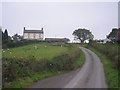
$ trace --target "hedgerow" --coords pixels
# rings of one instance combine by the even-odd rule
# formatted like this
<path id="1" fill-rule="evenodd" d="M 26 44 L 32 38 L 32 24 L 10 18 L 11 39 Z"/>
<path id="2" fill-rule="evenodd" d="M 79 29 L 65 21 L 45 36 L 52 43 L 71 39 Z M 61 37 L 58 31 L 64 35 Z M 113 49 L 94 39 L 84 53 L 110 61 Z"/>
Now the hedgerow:
<path id="1" fill-rule="evenodd" d="M 2 63 L 3 63 L 2 67 L 3 71 L 2 69 L 3 74 L 2 72 L 3 76 L 2 78 L 3 80 L 3 84 L 2 82 L 3 87 L 6 87 L 6 83 L 13 82 L 17 80 L 18 78 L 31 77 L 31 73 L 34 72 L 42 72 L 47 71 L 45 72 L 49 71 L 54 72 L 62 71 L 66 71 L 73 70 L 75 67 L 75 65 L 74 65 L 76 61 L 80 58 L 81 54 L 81 53 L 80 49 L 76 49 L 68 53 L 65 53 L 61 55 L 55 57 L 50 60 L 44 59 L 40 60 L 36 60 L 36 58 L 32 57 L 25 59 L 27 58 L 22 58 L 18 59 L 14 58 L 2 58 Z"/>
<path id="2" fill-rule="evenodd" d="M 91 46 L 105 55 L 111 60 L 114 65 L 114 68 L 118 69 L 118 65 L 119 67 L 118 62 L 119 55 L 118 52 L 118 46 L 120 45 L 114 44 L 102 44 L 93 42 L 88 44 Z"/>

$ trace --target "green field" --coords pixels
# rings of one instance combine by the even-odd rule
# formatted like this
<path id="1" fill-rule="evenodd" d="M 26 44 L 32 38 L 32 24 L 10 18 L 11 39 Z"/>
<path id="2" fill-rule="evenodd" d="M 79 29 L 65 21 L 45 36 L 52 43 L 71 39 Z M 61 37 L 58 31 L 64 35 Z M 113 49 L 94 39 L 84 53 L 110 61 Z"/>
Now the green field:
<path id="1" fill-rule="evenodd" d="M 7 49 L 5 50 L 4 51 L 2 55 L 4 55 L 1 57 L 6 58 L 27 58 L 34 57 L 38 60 L 43 59 L 51 59 L 55 56 L 59 55 L 68 51 L 69 50 L 68 47 L 61 46 L 63 47 L 59 46 L 55 46 L 47 44 L 48 45 L 44 44 L 31 44 L 33 45 L 29 45 L 13 48 L 12 48 L 8 50 Z M 39 49 L 35 49 L 34 46 L 37 46 L 38 48 Z"/>
<path id="2" fill-rule="evenodd" d="M 32 83 L 42 79 L 48 77 L 59 74 L 71 71 L 72 70 L 74 70 L 83 65 L 85 60 L 85 56 L 83 52 L 78 47 L 78 45 L 72 44 L 64 44 L 60 45 L 50 44 L 30 44 L 32 45 L 27 45 L 14 48 L 6 49 L 5 48 L 2 52 L 3 56 L 2 59 L 3 66 L 2 64 L 3 78 L 2 83 L 3 87 L 12 88 L 23 88 L 31 84 Z M 36 49 L 33 47 L 37 46 L 38 48 Z"/>

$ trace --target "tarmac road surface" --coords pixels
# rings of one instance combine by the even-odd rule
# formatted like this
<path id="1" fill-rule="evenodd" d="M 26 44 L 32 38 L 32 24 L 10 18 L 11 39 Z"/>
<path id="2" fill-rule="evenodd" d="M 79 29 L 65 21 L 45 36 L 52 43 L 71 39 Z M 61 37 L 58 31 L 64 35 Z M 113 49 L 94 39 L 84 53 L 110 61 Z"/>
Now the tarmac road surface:
<path id="1" fill-rule="evenodd" d="M 86 60 L 85 63 L 82 68 L 77 69 L 77 70 L 55 76 L 44 79 L 32 84 L 33 85 L 31 85 L 26 88 L 108 88 L 108 86 L 107 86 L 104 72 L 104 68 L 102 63 L 100 59 L 96 54 L 89 50 L 85 48 L 81 47 L 80 48 L 82 49 L 86 56 Z"/>

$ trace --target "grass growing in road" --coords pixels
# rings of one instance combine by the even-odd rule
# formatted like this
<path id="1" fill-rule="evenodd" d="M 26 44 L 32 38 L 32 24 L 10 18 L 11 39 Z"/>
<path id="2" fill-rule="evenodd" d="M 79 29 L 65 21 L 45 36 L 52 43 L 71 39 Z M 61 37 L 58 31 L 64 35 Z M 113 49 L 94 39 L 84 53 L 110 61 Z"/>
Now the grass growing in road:
<path id="1" fill-rule="evenodd" d="M 110 61 L 112 60 L 110 60 L 104 55 L 98 51 L 93 48 L 89 46 L 84 46 L 87 48 L 96 53 L 100 58 L 101 59 L 104 66 L 104 70 L 106 78 L 107 83 L 110 89 L 111 88 L 118 88 L 118 69 L 117 71 L 114 67 L 114 64 Z"/>

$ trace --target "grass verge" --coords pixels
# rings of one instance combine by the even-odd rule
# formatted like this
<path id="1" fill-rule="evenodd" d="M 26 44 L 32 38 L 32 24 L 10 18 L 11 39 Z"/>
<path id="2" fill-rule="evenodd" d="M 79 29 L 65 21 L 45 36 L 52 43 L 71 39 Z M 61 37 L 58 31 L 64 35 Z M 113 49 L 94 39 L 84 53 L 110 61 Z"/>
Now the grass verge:
<path id="1" fill-rule="evenodd" d="M 84 52 L 80 49 L 81 53 L 81 55 L 79 59 L 75 62 L 74 66 L 75 68 L 73 69 L 76 69 L 80 67 L 82 67 L 83 63 L 84 65 L 85 60 L 85 56 Z"/>
<path id="2" fill-rule="evenodd" d="M 12 83 L 10 86 L 8 84 L 8 88 L 26 88 L 24 87 L 28 86 L 33 83 L 38 81 L 39 80 L 52 76 L 59 74 L 56 72 L 49 72 L 37 73 L 33 72 L 31 75 L 31 77 L 27 77 L 21 78 L 13 82 Z"/>
<path id="3" fill-rule="evenodd" d="M 98 55 L 102 61 L 102 62 L 104 66 L 104 70 L 106 78 L 107 83 L 109 88 L 118 88 L 119 84 L 118 86 L 118 70 L 115 69 L 113 63 L 104 55 L 98 51 L 93 48 L 89 46 L 83 46 L 89 49 Z"/>

